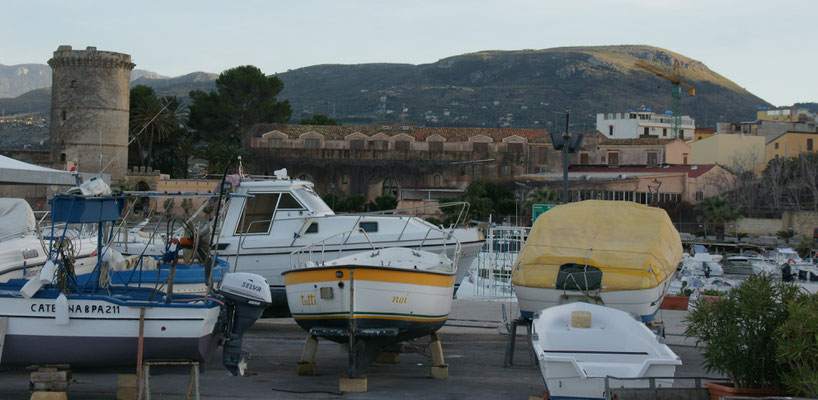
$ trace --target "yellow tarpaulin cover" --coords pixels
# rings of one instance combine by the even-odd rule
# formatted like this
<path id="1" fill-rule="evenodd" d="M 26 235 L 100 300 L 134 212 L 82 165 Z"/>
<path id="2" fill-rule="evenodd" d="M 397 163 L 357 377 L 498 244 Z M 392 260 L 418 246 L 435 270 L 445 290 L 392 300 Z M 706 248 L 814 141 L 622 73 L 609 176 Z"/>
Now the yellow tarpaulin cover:
<path id="1" fill-rule="evenodd" d="M 679 234 L 664 210 L 625 201 L 590 200 L 556 206 L 538 217 L 523 248 L 516 261 L 512 276 L 513 285 L 554 289 L 560 266 L 567 263 L 594 266 L 602 271 L 602 291 L 636 290 L 653 288 L 673 274 L 682 257 L 683 251 Z"/>

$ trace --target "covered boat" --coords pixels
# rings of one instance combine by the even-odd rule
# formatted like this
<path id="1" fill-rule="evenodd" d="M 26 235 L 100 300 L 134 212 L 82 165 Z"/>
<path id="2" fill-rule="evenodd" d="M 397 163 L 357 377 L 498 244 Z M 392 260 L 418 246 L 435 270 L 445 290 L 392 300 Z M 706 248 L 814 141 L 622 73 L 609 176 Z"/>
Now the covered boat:
<path id="1" fill-rule="evenodd" d="M 546 309 L 532 322 L 536 337 L 532 343 L 550 399 L 608 399 L 611 393 L 606 393 L 606 377 L 610 387 L 653 387 L 647 378 L 654 378 L 654 385 L 661 387 L 671 387 L 676 366 L 682 364 L 681 359 L 648 328 L 625 312 L 598 305 L 576 302 Z"/>
<path id="2" fill-rule="evenodd" d="M 668 288 L 683 252 L 679 234 L 664 210 L 630 202 L 591 200 L 557 206 L 539 216 L 513 268 L 512 280 L 522 315 L 529 318 L 542 309 L 560 304 L 581 301 L 600 304 L 635 314 L 645 322 L 652 320 Z"/>

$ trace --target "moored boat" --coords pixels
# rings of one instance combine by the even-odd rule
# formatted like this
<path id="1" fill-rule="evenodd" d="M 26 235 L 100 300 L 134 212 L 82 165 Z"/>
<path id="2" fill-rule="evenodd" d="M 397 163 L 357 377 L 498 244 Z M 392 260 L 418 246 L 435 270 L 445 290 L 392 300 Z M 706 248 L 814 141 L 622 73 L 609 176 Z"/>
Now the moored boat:
<path id="1" fill-rule="evenodd" d="M 682 364 L 681 359 L 653 332 L 626 312 L 598 305 L 577 302 L 544 309 L 534 320 L 533 325 L 535 336 L 532 343 L 550 399 L 608 399 L 611 393 L 606 393 L 606 377 L 611 387 L 645 388 L 652 387 L 647 378 L 655 377 L 655 387 L 671 387 L 676 366 Z"/>
<path id="2" fill-rule="evenodd" d="M 539 216 L 513 268 L 512 280 L 522 315 L 529 318 L 544 308 L 576 301 L 595 303 L 632 313 L 647 323 L 653 319 L 671 282 L 683 252 L 680 237 L 664 210 L 630 202 L 590 200 L 558 206 Z"/>

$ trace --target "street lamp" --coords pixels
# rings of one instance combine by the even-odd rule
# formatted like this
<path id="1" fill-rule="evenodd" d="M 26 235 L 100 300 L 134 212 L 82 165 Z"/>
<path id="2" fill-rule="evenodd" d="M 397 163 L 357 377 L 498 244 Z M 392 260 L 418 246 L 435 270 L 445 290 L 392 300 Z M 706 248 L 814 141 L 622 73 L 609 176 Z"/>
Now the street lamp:
<path id="1" fill-rule="evenodd" d="M 549 132 L 554 149 L 558 151 L 563 150 L 563 188 L 562 203 L 568 203 L 568 153 L 574 153 L 580 148 L 583 138 L 583 134 L 577 134 L 572 136 L 569 132 L 570 112 L 570 108 L 566 108 L 566 119 L 565 130 L 562 136 L 557 135 L 555 132 Z"/>

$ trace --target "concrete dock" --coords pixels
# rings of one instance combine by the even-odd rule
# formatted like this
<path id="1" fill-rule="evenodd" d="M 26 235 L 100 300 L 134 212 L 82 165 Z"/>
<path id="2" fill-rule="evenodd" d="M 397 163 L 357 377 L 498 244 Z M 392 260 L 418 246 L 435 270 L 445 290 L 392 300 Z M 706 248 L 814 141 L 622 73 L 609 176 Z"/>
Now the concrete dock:
<path id="1" fill-rule="evenodd" d="M 428 338 L 422 338 L 407 344 L 398 364 L 375 364 L 367 370 L 368 393 L 339 393 L 339 379 L 347 369 L 347 353 L 336 343 L 320 340 L 316 357 L 317 376 L 297 376 L 296 363 L 300 357 L 307 334 L 290 319 L 261 319 L 245 336 L 244 347 L 254 353 L 248 364 L 249 374 L 243 377 L 231 377 L 221 365 L 221 348 L 201 376 L 201 399 L 325 399 L 330 398 L 361 399 L 527 399 L 531 396 L 542 396 L 544 386 L 539 370 L 530 365 L 524 328 L 518 330 L 514 366 L 503 368 L 508 335 L 500 333 L 503 303 L 466 300 L 455 300 L 450 320 L 439 332 L 449 370 L 449 379 L 438 380 L 429 377 L 430 358 L 426 357 Z M 683 365 L 676 369 L 676 376 L 707 376 L 701 365 L 703 359 L 692 340 L 683 336 L 685 326 L 682 321 L 686 311 L 661 310 L 657 318 L 664 321 L 668 345 L 683 359 Z M 93 371 L 73 370 L 73 382 L 68 392 L 68 399 L 115 399 L 117 390 L 117 373 L 110 371 Z M 188 379 L 187 370 L 159 370 L 152 373 L 152 399 L 184 399 Z M 0 372 L 0 399 L 29 399 L 29 372 L 21 369 L 5 369 Z M 511 316 L 516 311 L 514 303 L 504 303 Z"/>

